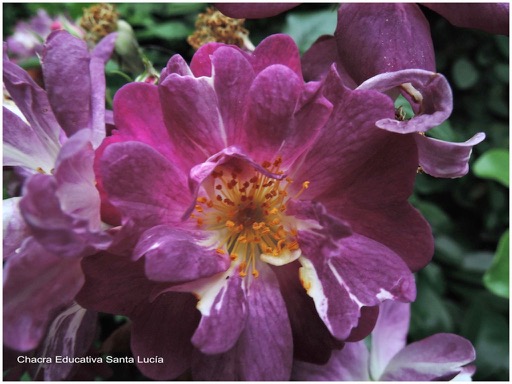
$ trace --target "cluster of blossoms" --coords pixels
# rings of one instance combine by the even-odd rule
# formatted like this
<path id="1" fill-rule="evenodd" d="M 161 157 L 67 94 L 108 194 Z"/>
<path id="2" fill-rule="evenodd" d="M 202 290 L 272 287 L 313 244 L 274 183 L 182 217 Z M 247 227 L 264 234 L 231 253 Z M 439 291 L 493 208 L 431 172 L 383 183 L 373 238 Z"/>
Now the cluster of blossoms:
<path id="1" fill-rule="evenodd" d="M 418 168 L 436 177 L 459 177 L 467 173 L 471 147 L 484 139 L 482 132 L 464 143 L 443 142 L 423 134 L 447 119 L 452 111 L 452 94 L 446 78 L 434 72 L 433 55 L 405 61 L 398 55 L 394 64 L 363 54 L 344 55 L 352 28 L 343 26 L 346 6 L 341 7 L 337 37 L 320 39 L 302 59 L 292 38 L 280 34 L 267 37 L 253 51 L 212 41 L 198 49 L 189 65 L 179 54 L 171 57 L 157 85 L 139 82 L 127 84 L 114 95 L 113 114 L 105 109 L 104 66 L 113 50 L 116 34 L 109 34 L 92 50 L 81 40 L 63 31 L 52 32 L 46 41 L 41 58 L 45 88 L 40 88 L 23 70 L 4 56 L 4 82 L 8 97 L 4 102 L 4 165 L 13 166 L 22 183 L 21 195 L 4 201 L 4 343 L 10 349 L 44 357 L 53 354 L 85 356 L 94 337 L 97 312 L 128 316 L 131 348 L 141 372 L 152 379 L 174 379 L 188 371 L 194 380 L 284 380 L 445 379 L 473 373 L 474 350 L 469 342 L 455 335 L 441 334 L 405 347 L 409 306 L 416 293 L 413 273 L 427 265 L 433 255 L 433 237 L 428 223 L 409 202 Z M 34 377 L 57 380 L 76 374 L 76 366 L 41 363 Z M 393 99 L 401 93 L 409 100 L 416 115 L 409 120 L 396 113 Z M 220 5 L 222 11 L 254 12 L 267 17 L 258 6 Z M 317 55 L 335 40 L 340 57 Z M 384 65 L 371 68 L 355 63 L 354 58 Z M 371 358 L 362 340 L 372 332 Z M 413 5 L 390 5 L 395 9 L 415 9 Z M 368 6 L 369 16 L 381 5 Z M 107 124 L 114 133 L 106 136 Z"/>

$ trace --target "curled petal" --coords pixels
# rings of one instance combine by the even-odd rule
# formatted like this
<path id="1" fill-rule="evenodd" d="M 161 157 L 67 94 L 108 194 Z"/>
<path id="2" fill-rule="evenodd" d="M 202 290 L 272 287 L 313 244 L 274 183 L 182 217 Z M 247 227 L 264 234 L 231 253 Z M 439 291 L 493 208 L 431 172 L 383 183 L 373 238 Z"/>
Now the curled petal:
<path id="1" fill-rule="evenodd" d="M 440 74 L 422 70 L 411 69 L 381 74 L 370 79 L 361 84 L 357 89 L 373 89 L 383 93 L 394 88 L 399 88 L 411 98 L 417 113 L 412 119 L 404 121 L 399 121 L 393 118 L 387 118 L 376 121 L 377 127 L 392 132 L 401 133 L 424 132 L 443 123 L 450 116 L 453 107 L 452 94 L 451 89 L 445 77 Z"/>
<path id="2" fill-rule="evenodd" d="M 479 143 L 485 139 L 485 133 L 478 133 L 470 139 L 463 143 L 457 143 L 447 142 L 422 135 L 415 135 L 415 138 L 419 153 L 419 163 L 423 171 L 435 177 L 447 177 L 452 178 L 464 176 L 468 172 L 469 168 L 468 162 L 472 151 L 473 146 Z"/>

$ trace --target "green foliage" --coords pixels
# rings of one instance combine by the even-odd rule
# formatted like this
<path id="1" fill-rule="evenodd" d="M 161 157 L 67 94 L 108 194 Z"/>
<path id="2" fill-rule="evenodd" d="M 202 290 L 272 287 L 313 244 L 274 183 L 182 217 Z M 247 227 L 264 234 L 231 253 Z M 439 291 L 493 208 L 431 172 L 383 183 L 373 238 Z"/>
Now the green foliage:
<path id="1" fill-rule="evenodd" d="M 509 184 L 509 151 L 501 148 L 495 148 L 489 150 L 480 156 L 477 161 L 473 164 L 473 172 L 479 177 L 498 181 L 508 188 Z"/>
<path id="2" fill-rule="evenodd" d="M 301 53 L 303 53 L 313 44 L 316 39 L 322 35 L 328 34 L 332 35 L 335 30 L 337 22 L 337 14 L 336 10 L 330 9 L 324 10 L 310 11 L 306 13 L 292 12 L 287 15 L 286 19 L 286 23 L 282 32 L 291 35 L 298 46 Z"/>
<path id="3" fill-rule="evenodd" d="M 502 236 L 499 242 L 498 247 L 491 266 L 483 277 L 485 286 L 492 292 L 497 295 L 505 298 L 509 298 L 509 231 L 507 230 Z"/>

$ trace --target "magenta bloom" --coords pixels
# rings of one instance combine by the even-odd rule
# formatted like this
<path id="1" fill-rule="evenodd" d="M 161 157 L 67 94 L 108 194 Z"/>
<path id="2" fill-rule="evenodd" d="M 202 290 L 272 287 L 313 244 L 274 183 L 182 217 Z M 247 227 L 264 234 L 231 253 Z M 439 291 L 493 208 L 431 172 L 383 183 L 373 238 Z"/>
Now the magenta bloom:
<path id="1" fill-rule="evenodd" d="M 102 227 L 100 216 L 100 197 L 96 188 L 93 169 L 94 149 L 105 136 L 105 110 L 104 105 L 105 89 L 104 66 L 114 47 L 115 35 L 108 36 L 90 54 L 84 42 L 64 32 L 55 32 L 48 38 L 42 57 L 46 90 L 41 89 L 24 70 L 4 57 L 4 84 L 14 103 L 3 109 L 4 165 L 15 166 L 26 175 L 23 196 L 4 201 L 4 256 L 6 260 L 4 268 L 4 343 L 14 349 L 25 351 L 35 348 L 43 336 L 54 310 L 71 302 L 84 282 L 79 259 L 109 246 L 111 239 Z"/>
<path id="2" fill-rule="evenodd" d="M 429 226 L 407 200 L 411 194 L 419 156 L 412 137 L 375 128 L 376 120 L 394 117 L 393 101 L 379 91 L 347 89 L 333 69 L 325 82 L 303 83 L 298 49 L 288 36 L 276 35 L 266 39 L 250 54 L 235 47 L 212 43 L 199 49 L 189 67 L 179 55 L 173 56 L 162 73 L 159 86 L 139 83 L 126 85 L 114 97 L 114 115 L 117 131 L 100 146 L 99 181 L 106 191 L 110 202 L 122 213 L 122 225 L 114 255 L 105 253 L 83 260 L 86 282 L 77 299 L 82 306 L 99 311 L 127 314 L 133 321 L 131 348 L 136 356 L 162 356 L 166 364 L 138 364 L 143 373 L 155 379 L 174 378 L 191 366 L 194 379 L 288 380 L 294 356 L 307 361 L 326 362 L 332 348 L 340 347 L 342 340 L 366 337 L 373 326 L 380 302 L 390 299 L 408 302 L 416 297 L 412 271 L 423 267 L 432 257 L 433 241 Z"/>
<path id="3" fill-rule="evenodd" d="M 436 334 L 425 339 L 406 345 L 410 316 L 410 304 L 389 301 L 382 304 L 376 325 L 371 335 L 371 347 L 369 351 L 364 341 L 346 344 L 342 350 L 334 352 L 329 362 L 324 365 L 318 365 L 296 361 L 294 365 L 292 379 L 302 381 L 380 381 L 444 381 L 454 379 L 468 381 L 476 370 L 471 364 L 475 359 L 475 350 L 469 341 L 457 335 L 444 333 Z"/>

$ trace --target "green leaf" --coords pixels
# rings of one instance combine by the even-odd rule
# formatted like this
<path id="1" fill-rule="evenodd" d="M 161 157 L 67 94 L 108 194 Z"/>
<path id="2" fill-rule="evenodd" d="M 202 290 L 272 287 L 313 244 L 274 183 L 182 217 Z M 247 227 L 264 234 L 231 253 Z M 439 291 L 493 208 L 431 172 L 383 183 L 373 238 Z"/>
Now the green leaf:
<path id="1" fill-rule="evenodd" d="M 496 253 L 491 266 L 485 274 L 483 280 L 486 287 L 492 292 L 497 295 L 505 298 L 509 298 L 509 230 L 507 230 L 500 239 Z"/>
<path id="2" fill-rule="evenodd" d="M 457 60 L 452 68 L 452 75 L 456 86 L 460 89 L 468 89 L 474 86 L 477 82 L 479 78 L 479 74 L 477 70 L 474 66 L 467 58 L 461 58 Z"/>
<path id="3" fill-rule="evenodd" d="M 497 181 L 508 187 L 509 185 L 509 150 L 498 148 L 493 148 L 484 153 L 477 159 L 473 165 L 473 171 L 475 175 L 481 178 L 490 179 Z"/>
<path id="4" fill-rule="evenodd" d="M 287 14 L 286 23 L 283 32 L 290 35 L 294 39 L 298 46 L 301 53 L 305 52 L 316 40 L 316 39 L 322 35 L 328 34 L 332 35 L 335 30 L 337 22 L 337 12 L 332 10 L 322 10 L 320 11 L 304 13 L 294 12 Z"/>
<path id="5" fill-rule="evenodd" d="M 137 34 L 138 39 L 145 39 L 158 38 L 166 40 L 172 40 L 183 39 L 193 32 L 193 28 L 180 21 L 172 21 L 168 22 L 155 25 L 152 27 Z"/>

